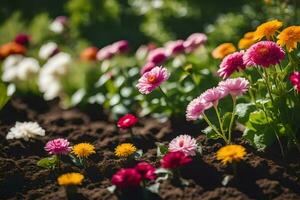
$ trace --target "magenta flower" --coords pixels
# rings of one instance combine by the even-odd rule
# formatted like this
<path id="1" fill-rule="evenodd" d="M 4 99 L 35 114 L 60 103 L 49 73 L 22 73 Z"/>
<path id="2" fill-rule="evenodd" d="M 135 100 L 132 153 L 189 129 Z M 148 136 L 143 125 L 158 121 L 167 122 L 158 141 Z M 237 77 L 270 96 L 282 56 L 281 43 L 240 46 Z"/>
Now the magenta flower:
<path id="1" fill-rule="evenodd" d="M 15 38 L 14 41 L 15 42 L 24 46 L 28 46 L 31 39 L 32 38 L 28 35 L 23 33 L 18 34 Z"/>
<path id="2" fill-rule="evenodd" d="M 128 51 L 129 49 L 129 45 L 128 41 L 124 40 L 119 40 L 121 41 L 118 41 L 112 44 L 112 52 L 115 54 L 120 53 L 124 53 Z"/>
<path id="3" fill-rule="evenodd" d="M 300 72 L 296 71 L 294 72 L 290 75 L 289 79 L 292 84 L 299 93 L 300 89 Z"/>
<path id="4" fill-rule="evenodd" d="M 114 55 L 113 49 L 112 45 L 107 45 L 109 46 L 106 46 L 101 49 L 97 52 L 97 56 L 96 56 L 99 61 L 101 61 L 112 58 Z"/>
<path id="5" fill-rule="evenodd" d="M 143 94 L 147 94 L 151 93 L 154 89 L 158 87 L 165 81 L 169 78 L 169 74 L 167 71 L 167 69 L 161 66 L 161 67 L 156 66 L 150 71 L 143 74 L 142 77 L 138 80 L 138 84 L 135 86 L 138 88 L 139 92 Z"/>
<path id="6" fill-rule="evenodd" d="M 162 168 L 170 169 L 174 169 L 188 164 L 193 160 L 188 156 L 186 156 L 183 152 L 179 151 L 176 152 L 171 152 L 167 153 L 161 160 L 160 163 Z"/>
<path id="7" fill-rule="evenodd" d="M 162 64 L 167 58 L 167 54 L 164 48 L 157 48 L 149 52 L 147 59 L 148 62 L 151 62 L 155 64 L 156 65 Z"/>
<path id="8" fill-rule="evenodd" d="M 142 75 L 147 72 L 151 71 L 154 67 L 155 67 L 157 66 L 153 63 L 151 62 L 147 62 L 149 63 L 145 63 L 147 64 L 145 65 L 141 68 L 140 73 Z"/>
<path id="9" fill-rule="evenodd" d="M 212 106 L 217 106 L 220 99 L 224 98 L 228 93 L 225 92 L 222 88 L 218 87 L 214 88 L 212 88 L 205 91 L 201 96 L 204 102 L 206 102 L 208 106 L 205 108 L 207 109 Z"/>
<path id="10" fill-rule="evenodd" d="M 195 139 L 188 135 L 180 135 L 175 138 L 169 143 L 169 147 L 168 148 L 170 152 L 175 152 L 179 151 L 183 152 L 186 156 L 194 156 L 196 155 L 197 147 L 197 143 Z"/>
<path id="11" fill-rule="evenodd" d="M 191 35 L 186 39 L 185 43 L 184 41 L 184 46 L 187 53 L 188 51 L 188 53 L 193 51 L 199 47 L 206 43 L 207 39 L 207 36 L 205 34 L 201 33 L 195 33 Z"/>
<path id="12" fill-rule="evenodd" d="M 146 162 L 142 162 L 138 163 L 135 167 L 135 168 L 142 177 L 142 179 L 153 180 L 155 180 L 156 179 L 155 168 L 154 166 Z"/>
<path id="13" fill-rule="evenodd" d="M 123 189 L 139 187 L 142 179 L 142 177 L 136 169 L 132 168 L 129 168 L 125 169 L 121 169 L 115 174 L 113 176 L 111 180 L 112 184 L 116 186 L 121 189 Z"/>
<path id="14" fill-rule="evenodd" d="M 249 81 L 244 78 L 239 77 L 239 78 L 228 79 L 219 83 L 219 87 L 227 94 L 229 94 L 233 97 L 239 96 L 248 91 L 249 85 Z"/>
<path id="15" fill-rule="evenodd" d="M 201 96 L 199 96 L 191 101 L 188 105 L 186 111 L 186 118 L 188 121 L 193 120 L 197 120 L 204 112 L 209 106 L 210 105 L 206 103 Z"/>
<path id="16" fill-rule="evenodd" d="M 184 41 L 182 40 L 178 40 L 176 41 L 170 41 L 165 44 L 166 50 L 168 56 L 174 55 L 184 52 L 185 48 L 184 45 Z"/>
<path id="17" fill-rule="evenodd" d="M 246 65 L 244 63 L 243 59 L 244 51 L 239 51 L 241 52 L 236 52 L 226 56 L 222 61 L 220 65 L 220 68 L 217 73 L 218 73 L 218 75 L 224 79 L 229 77 L 234 71 L 237 71 L 241 69 L 245 69 Z"/>
<path id="18" fill-rule="evenodd" d="M 71 149 L 71 147 L 69 147 L 69 143 L 68 140 L 61 138 L 57 138 L 59 139 L 53 139 L 55 140 L 48 141 L 44 148 L 49 154 L 58 155 L 65 155 L 69 153 Z"/>
<path id="19" fill-rule="evenodd" d="M 272 41 L 260 41 L 250 47 L 246 52 L 243 57 L 245 65 L 249 66 L 252 65 L 260 65 L 264 67 L 268 67 L 271 65 L 275 65 L 280 63 L 280 61 L 284 59 L 285 55 L 285 53 L 283 49 L 274 42 Z"/>

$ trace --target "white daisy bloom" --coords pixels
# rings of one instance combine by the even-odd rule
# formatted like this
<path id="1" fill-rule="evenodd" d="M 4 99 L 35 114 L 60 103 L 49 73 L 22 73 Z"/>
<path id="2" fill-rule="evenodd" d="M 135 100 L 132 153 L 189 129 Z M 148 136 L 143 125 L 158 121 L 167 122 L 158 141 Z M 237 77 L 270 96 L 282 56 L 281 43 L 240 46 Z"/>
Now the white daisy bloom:
<path id="1" fill-rule="evenodd" d="M 4 70 L 15 66 L 24 58 L 22 55 L 16 54 L 15 55 L 11 55 L 6 58 L 3 63 L 3 68 Z"/>
<path id="2" fill-rule="evenodd" d="M 31 78 L 32 78 L 32 76 L 38 73 L 40 68 L 39 64 L 37 60 L 33 58 L 25 58 L 18 64 L 17 68 L 18 72 L 18 78 L 21 80 L 27 80 Z"/>
<path id="3" fill-rule="evenodd" d="M 55 53 L 55 51 L 59 50 L 58 49 L 58 45 L 54 42 L 49 42 L 41 46 L 40 50 L 39 51 L 39 57 L 44 60 L 48 59 L 49 57 Z"/>
<path id="4" fill-rule="evenodd" d="M 65 75 L 67 73 L 72 60 L 70 55 L 66 53 L 62 52 L 59 53 L 49 59 L 46 63 L 43 68 L 44 73 L 49 74 L 51 74 L 57 76 Z"/>
<path id="5" fill-rule="evenodd" d="M 64 26 L 61 22 L 54 20 L 56 21 L 54 21 L 50 24 L 49 29 L 53 32 L 59 34 L 63 32 L 64 30 Z"/>
<path id="6" fill-rule="evenodd" d="M 39 126 L 40 125 L 36 122 L 16 122 L 15 126 L 11 128 L 9 132 L 6 137 L 6 139 L 23 139 L 27 141 L 31 138 L 34 138 L 38 136 L 45 136 L 45 130 Z"/>

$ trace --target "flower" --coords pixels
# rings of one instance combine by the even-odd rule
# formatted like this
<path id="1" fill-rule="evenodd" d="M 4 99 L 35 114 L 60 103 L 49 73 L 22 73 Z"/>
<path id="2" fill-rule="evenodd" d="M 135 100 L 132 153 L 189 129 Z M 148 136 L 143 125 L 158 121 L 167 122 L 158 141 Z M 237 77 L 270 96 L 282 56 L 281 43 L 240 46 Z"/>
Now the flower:
<path id="1" fill-rule="evenodd" d="M 221 148 L 217 151 L 217 160 L 219 160 L 221 161 L 223 165 L 234 162 L 238 162 L 243 159 L 246 154 L 246 151 L 244 147 L 240 145 L 228 145 Z"/>
<path id="2" fill-rule="evenodd" d="M 166 52 L 168 56 L 174 55 L 184 52 L 185 49 L 184 45 L 184 41 L 182 40 L 178 40 L 176 41 L 170 41 L 165 44 Z"/>
<path id="3" fill-rule="evenodd" d="M 39 51 L 39 57 L 44 60 L 46 60 L 51 57 L 55 55 L 55 54 L 59 52 L 58 45 L 54 42 L 49 42 L 45 44 L 41 46 L 41 47 Z"/>
<path id="4" fill-rule="evenodd" d="M 255 38 L 255 40 L 260 40 L 265 37 L 266 37 L 267 40 L 270 40 L 275 34 L 278 29 L 282 27 L 283 23 L 277 20 L 271 20 L 273 21 L 269 21 L 262 24 L 257 27 L 255 33 L 254 32 Z"/>
<path id="5" fill-rule="evenodd" d="M 120 128 L 125 129 L 129 128 L 133 126 L 138 122 L 138 118 L 131 114 L 127 114 L 125 115 L 118 120 L 117 126 Z"/>
<path id="6" fill-rule="evenodd" d="M 208 104 L 203 100 L 204 99 L 200 96 L 191 101 L 188 105 L 186 111 L 186 118 L 188 121 L 193 120 L 197 120 L 204 112 L 208 106 Z"/>
<path id="7" fill-rule="evenodd" d="M 15 54 L 19 54 L 24 55 L 26 53 L 27 49 L 22 45 L 15 42 L 9 42 L 11 43 L 2 44 L 4 45 L 0 46 L 0 59 L 8 57 L 10 55 Z"/>
<path id="8" fill-rule="evenodd" d="M 142 75 L 147 72 L 151 71 L 155 66 L 156 68 L 156 65 L 154 63 L 150 62 L 147 63 L 141 68 L 140 73 Z"/>
<path id="9" fill-rule="evenodd" d="M 203 100 L 206 104 L 206 109 L 210 108 L 212 106 L 216 107 L 218 105 L 218 101 L 227 95 L 229 93 L 226 93 L 223 89 L 219 87 L 215 87 L 207 90 L 203 93 L 202 94 L 201 96 Z"/>
<path id="10" fill-rule="evenodd" d="M 81 143 L 74 145 L 72 149 L 72 153 L 76 155 L 77 157 L 81 158 L 85 158 L 91 155 L 91 154 L 95 154 L 96 152 L 95 153 L 95 148 L 92 144 L 88 143 Z"/>
<path id="11" fill-rule="evenodd" d="M 236 51 L 236 50 L 235 46 L 231 43 L 224 43 L 215 48 L 212 52 L 212 57 L 216 59 L 222 59 L 227 55 L 232 53 Z"/>
<path id="12" fill-rule="evenodd" d="M 87 47 L 89 48 L 85 48 L 80 54 L 80 59 L 83 60 L 87 61 L 90 60 L 96 60 L 97 52 L 98 52 L 98 48 L 96 47 Z"/>
<path id="13" fill-rule="evenodd" d="M 277 45 L 278 43 L 281 47 L 286 46 L 286 47 L 289 53 L 290 52 L 297 48 L 297 43 L 300 42 L 300 26 L 291 26 L 286 28 L 276 37 L 278 38 Z"/>
<path id="14" fill-rule="evenodd" d="M 142 179 L 152 180 L 156 179 L 155 168 L 154 166 L 146 162 L 142 162 L 138 163 L 135 167 L 136 171 L 141 175 Z"/>
<path id="15" fill-rule="evenodd" d="M 241 69 L 245 69 L 246 66 L 245 65 L 243 59 L 244 51 L 239 51 L 241 52 L 236 52 L 228 55 L 223 59 L 220 65 L 220 68 L 217 73 L 218 73 L 218 75 L 224 79 L 229 77 L 234 71 L 237 71 Z"/>
<path id="16" fill-rule="evenodd" d="M 115 174 L 113 176 L 111 180 L 112 184 L 119 188 L 120 189 L 134 188 L 140 186 L 141 180 L 142 180 L 142 176 L 140 174 L 136 169 L 132 168 L 129 168 L 125 169 L 121 169 Z"/>
<path id="17" fill-rule="evenodd" d="M 188 37 L 184 43 L 185 51 L 188 53 L 193 51 L 199 47 L 206 43 L 207 39 L 207 36 L 203 33 L 194 33 Z"/>
<path id="18" fill-rule="evenodd" d="M 175 138 L 169 143 L 169 147 L 168 148 L 169 152 L 175 152 L 179 151 L 183 152 L 186 156 L 194 156 L 196 155 L 197 147 L 197 143 L 195 139 L 188 135 L 180 135 Z"/>
<path id="19" fill-rule="evenodd" d="M 167 71 L 167 69 L 161 66 L 160 67 L 156 66 L 151 71 L 144 73 L 140 79 L 138 80 L 138 84 L 135 86 L 138 88 L 139 92 L 143 94 L 147 94 L 151 93 L 154 89 L 158 87 L 165 81 L 169 78 L 169 74 Z"/>
<path id="20" fill-rule="evenodd" d="M 68 24 L 68 18 L 65 16 L 59 16 L 55 18 L 55 19 L 50 25 L 49 29 L 55 33 L 59 34 L 63 32 L 64 32 L 64 31 Z"/>
<path id="21" fill-rule="evenodd" d="M 112 45 L 107 45 L 109 46 L 106 46 L 102 48 L 97 52 L 97 56 L 96 56 L 99 61 L 101 61 L 112 58 L 114 55 L 113 49 Z"/>
<path id="22" fill-rule="evenodd" d="M 58 138 L 58 139 L 51 140 L 47 142 L 44 148 L 49 154 L 53 154 L 54 155 L 59 154 L 63 154 L 65 155 L 69 153 L 71 149 L 71 147 L 69 147 L 69 143 L 68 140 L 62 138 Z"/>
<path id="23" fill-rule="evenodd" d="M 14 39 L 14 42 L 24 46 L 28 46 L 31 38 L 30 37 L 29 35 L 22 33 L 18 34 Z"/>
<path id="24" fill-rule="evenodd" d="M 66 173 L 60 176 L 59 176 L 57 180 L 59 185 L 63 186 L 76 185 L 81 185 L 84 178 L 84 176 L 82 174 L 74 172 L 70 173 Z"/>
<path id="25" fill-rule="evenodd" d="M 37 60 L 33 58 L 28 58 L 30 57 L 26 58 L 25 58 L 17 65 L 18 75 L 19 80 L 27 80 L 31 78 L 39 72 L 40 68 L 39 64 Z"/>
<path id="26" fill-rule="evenodd" d="M 112 44 L 112 52 L 115 54 L 124 53 L 128 51 L 129 49 L 129 45 L 128 41 L 124 40 L 119 40 L 121 41 L 118 41 Z"/>
<path id="27" fill-rule="evenodd" d="M 246 33 L 245 33 L 243 38 L 241 39 L 240 40 L 238 44 L 239 49 L 248 49 L 251 45 L 255 43 L 256 39 L 255 41 L 255 35 L 254 33 L 256 32 L 248 32 Z"/>
<path id="28" fill-rule="evenodd" d="M 245 53 L 243 59 L 244 59 L 244 63 L 248 66 L 253 65 L 260 65 L 264 67 L 269 67 L 270 65 L 274 65 L 280 63 L 280 61 L 284 59 L 285 55 L 285 51 L 274 42 L 272 41 L 261 41 L 251 46 Z"/>
<path id="29" fill-rule="evenodd" d="M 31 138 L 34 138 L 38 136 L 45 136 L 45 130 L 39 126 L 40 125 L 36 122 L 16 122 L 15 126 L 11 128 L 9 132 L 6 137 L 6 139 L 20 139 L 22 138 L 27 141 Z"/>
<path id="30" fill-rule="evenodd" d="M 183 152 L 179 151 L 176 152 L 170 152 L 165 155 L 161 160 L 160 163 L 162 168 L 171 169 L 177 168 L 188 164 L 193 160 L 188 156 L 186 156 Z"/>
<path id="31" fill-rule="evenodd" d="M 163 63 L 167 58 L 168 57 L 165 49 L 163 48 L 157 48 L 149 52 L 147 59 L 148 62 L 151 62 L 155 64 L 156 65 Z"/>
<path id="32" fill-rule="evenodd" d="M 219 88 L 225 91 L 223 92 L 229 94 L 234 97 L 239 96 L 248 91 L 249 85 L 249 81 L 244 78 L 238 77 L 239 78 L 228 79 L 219 83 Z"/>
<path id="33" fill-rule="evenodd" d="M 292 84 L 299 93 L 300 89 L 300 72 L 296 71 L 294 72 L 290 75 L 289 79 Z"/>
<path id="34" fill-rule="evenodd" d="M 129 143 L 125 143 L 118 145 L 115 149 L 115 155 L 118 157 L 127 157 L 131 155 L 137 151 L 137 149 L 133 144 Z"/>

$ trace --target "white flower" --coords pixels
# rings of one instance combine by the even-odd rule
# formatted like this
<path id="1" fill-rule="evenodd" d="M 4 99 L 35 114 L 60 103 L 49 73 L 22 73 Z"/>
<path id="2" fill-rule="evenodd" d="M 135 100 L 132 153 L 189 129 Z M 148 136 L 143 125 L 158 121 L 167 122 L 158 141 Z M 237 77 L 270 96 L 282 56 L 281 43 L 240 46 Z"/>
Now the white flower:
<path id="1" fill-rule="evenodd" d="M 195 139 L 188 135 L 180 135 L 175 138 L 169 143 L 169 148 L 168 148 L 170 152 L 174 152 L 179 151 L 183 152 L 185 155 L 190 156 L 194 156 L 196 155 L 197 147 L 197 143 Z"/>
<path id="2" fill-rule="evenodd" d="M 71 64 L 71 57 L 69 54 L 62 52 L 60 53 L 59 53 L 49 59 L 44 66 L 43 69 L 45 72 L 45 73 L 59 76 L 64 75 L 68 72 L 69 67 Z"/>
<path id="3" fill-rule="evenodd" d="M 55 33 L 59 34 L 63 32 L 64 30 L 64 26 L 61 22 L 57 21 L 54 21 L 50 24 L 49 29 Z"/>
<path id="4" fill-rule="evenodd" d="M 27 141 L 28 140 L 31 138 L 35 138 L 37 136 L 45 136 L 45 130 L 42 128 L 41 128 L 37 122 L 16 122 L 15 126 L 11 128 L 9 132 L 6 137 L 6 139 L 20 139 L 22 138 Z"/>
<path id="5" fill-rule="evenodd" d="M 56 43 L 52 42 L 49 42 L 43 45 L 42 46 L 39 51 L 39 57 L 44 60 L 48 59 L 49 57 L 55 53 L 55 51 L 59 50 L 58 49 L 58 45 Z"/>
<path id="6" fill-rule="evenodd" d="M 18 71 L 18 78 L 21 80 L 27 80 L 33 76 L 34 75 L 38 73 L 40 68 L 39 64 L 37 60 L 33 58 L 24 58 L 18 65 L 17 67 Z"/>
<path id="7" fill-rule="evenodd" d="M 2 79 L 5 82 L 11 82 L 15 80 L 17 80 L 18 76 L 18 72 L 17 67 L 18 63 L 23 59 L 23 56 L 21 55 L 11 55 L 4 60 L 2 70 L 3 68 Z"/>
<path id="8" fill-rule="evenodd" d="M 7 69 L 17 65 L 24 57 L 23 56 L 18 54 L 13 54 L 15 55 L 11 55 L 6 58 L 3 63 L 3 69 Z"/>
<path id="9" fill-rule="evenodd" d="M 62 89 L 62 87 L 59 79 L 54 76 L 50 75 L 43 75 L 45 76 L 40 76 L 38 83 L 40 90 L 40 91 L 44 93 L 44 99 L 47 100 L 51 100 L 58 96 Z"/>

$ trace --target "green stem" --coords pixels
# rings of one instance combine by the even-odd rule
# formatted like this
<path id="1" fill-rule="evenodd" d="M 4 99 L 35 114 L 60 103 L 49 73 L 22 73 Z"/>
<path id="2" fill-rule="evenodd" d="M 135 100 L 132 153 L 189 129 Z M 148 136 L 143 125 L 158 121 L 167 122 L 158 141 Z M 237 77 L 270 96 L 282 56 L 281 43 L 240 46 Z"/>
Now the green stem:
<path id="1" fill-rule="evenodd" d="M 221 132 L 221 133 L 225 138 L 225 133 L 223 129 L 223 126 L 219 111 L 218 112 L 217 106 L 213 106 L 215 111 L 217 115 L 218 120 Z"/>
<path id="2" fill-rule="evenodd" d="M 229 131 L 228 136 L 228 140 L 229 144 L 231 142 L 232 128 L 235 116 L 235 111 L 236 101 L 236 97 L 234 96 L 232 96 L 233 104 L 232 114 L 231 118 L 228 133 Z"/>
<path id="3" fill-rule="evenodd" d="M 227 138 L 218 131 L 215 127 L 210 121 L 204 113 L 203 114 L 203 118 L 207 123 L 218 135 L 219 136 L 226 142 L 227 145 L 228 143 Z"/>
<path id="4" fill-rule="evenodd" d="M 271 88 L 269 82 L 269 77 L 267 72 L 268 71 L 263 68 L 265 77 L 265 81 L 268 92 L 273 106 L 275 106 L 275 102 L 273 96 L 272 95 Z"/>
<path id="5" fill-rule="evenodd" d="M 160 86 L 158 87 L 161 92 L 166 99 L 166 103 L 169 108 L 172 109 L 173 108 L 171 104 L 171 102 L 172 102 L 166 94 L 162 89 Z"/>

